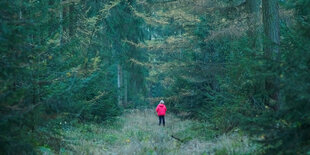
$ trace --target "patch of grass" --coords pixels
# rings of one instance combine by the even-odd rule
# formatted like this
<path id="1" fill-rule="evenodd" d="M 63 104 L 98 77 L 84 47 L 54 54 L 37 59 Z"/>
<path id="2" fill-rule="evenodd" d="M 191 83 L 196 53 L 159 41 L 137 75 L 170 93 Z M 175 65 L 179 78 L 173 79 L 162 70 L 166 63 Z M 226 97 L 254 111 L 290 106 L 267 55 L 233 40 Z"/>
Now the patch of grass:
<path id="1" fill-rule="evenodd" d="M 215 155 L 225 155 L 229 154 L 227 149 L 226 148 L 222 148 L 220 149 L 215 151 Z"/>
<path id="2" fill-rule="evenodd" d="M 61 154 L 72 154 L 76 153 L 81 154 L 147 154 L 153 155 L 162 154 L 252 154 L 256 148 L 249 145 L 251 142 L 247 137 L 237 133 L 215 137 L 216 132 L 211 130 L 208 126 L 208 124 L 190 120 L 181 120 L 173 114 L 168 113 L 166 117 L 166 127 L 158 126 L 158 118 L 152 110 L 132 110 L 127 112 L 122 116 L 113 121 L 108 122 L 104 122 L 100 124 L 92 123 L 82 123 L 71 124 L 68 126 L 59 130 L 61 137 Z M 171 137 L 171 134 L 183 140 L 182 142 Z"/>
<path id="3" fill-rule="evenodd" d="M 103 139 L 102 140 L 107 143 L 109 144 L 113 144 L 112 145 L 116 143 L 118 139 L 118 135 L 111 134 L 109 135 L 104 135 Z"/>
<path id="4" fill-rule="evenodd" d="M 196 121 L 191 121 L 184 129 L 174 134 L 176 135 L 173 135 L 177 137 L 180 139 L 184 142 L 187 142 L 193 139 L 208 140 L 212 139 L 216 136 L 217 132 L 217 131 L 212 130 L 207 124 L 208 123 L 203 123 Z"/>

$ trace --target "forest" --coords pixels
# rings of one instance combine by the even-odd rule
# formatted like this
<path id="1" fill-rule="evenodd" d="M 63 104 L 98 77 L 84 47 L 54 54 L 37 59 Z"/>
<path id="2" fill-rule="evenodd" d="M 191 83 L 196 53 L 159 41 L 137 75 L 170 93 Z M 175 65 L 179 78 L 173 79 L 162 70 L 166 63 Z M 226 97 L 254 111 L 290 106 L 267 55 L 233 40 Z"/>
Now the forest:
<path id="1" fill-rule="evenodd" d="M 0 154 L 148 154 L 152 155 L 179 154 L 213 154 L 217 155 L 236 154 L 310 154 L 310 0 L 305 0 L 0 0 Z M 158 117 L 154 110 L 162 99 L 167 108 L 166 127 L 158 126 Z"/>

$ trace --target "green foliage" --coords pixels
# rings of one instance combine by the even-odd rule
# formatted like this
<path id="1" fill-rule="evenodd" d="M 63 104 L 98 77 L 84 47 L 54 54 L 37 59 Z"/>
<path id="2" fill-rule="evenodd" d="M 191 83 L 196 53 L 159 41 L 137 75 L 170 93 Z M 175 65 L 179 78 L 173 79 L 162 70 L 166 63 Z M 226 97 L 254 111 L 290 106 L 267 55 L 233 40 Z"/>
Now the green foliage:
<path id="1" fill-rule="evenodd" d="M 110 94 L 108 94 L 102 97 L 98 97 L 98 99 L 92 103 L 85 103 L 83 104 L 87 104 L 82 107 L 86 107 L 82 110 L 80 118 L 90 121 L 94 120 L 97 122 L 105 121 L 119 115 L 121 111 L 119 107 L 115 104 L 116 100 L 111 100 L 110 96 L 113 96 Z"/>
<path id="2" fill-rule="evenodd" d="M 256 39 L 247 32 L 250 26 L 246 25 L 249 15 L 240 1 L 223 2 L 215 1 L 207 3 L 211 13 L 208 9 L 204 10 L 194 6 L 202 4 L 173 3 L 165 4 L 152 8 L 159 13 L 164 10 L 168 12 L 180 7 L 186 12 L 187 16 L 195 15 L 199 17 L 199 21 L 195 21 L 190 25 L 185 22 L 171 21 L 169 26 L 154 29 L 153 33 L 160 35 L 155 39 L 160 43 L 149 42 L 150 49 L 160 54 L 151 55 L 153 59 L 159 60 L 159 62 L 154 61 L 150 77 L 154 96 L 166 99 L 168 108 L 184 116 L 206 121 L 211 124 L 212 128 L 222 133 L 228 133 L 237 127 L 260 139 L 253 139 L 263 143 L 262 151 L 267 154 L 305 154 L 309 148 L 309 114 L 310 109 L 308 104 L 309 98 L 309 55 L 307 51 L 309 44 L 309 23 L 308 19 L 309 13 L 309 1 L 281 1 L 280 10 L 281 14 L 280 41 L 280 53 L 267 54 L 260 46 L 254 47 L 249 43 Z M 219 150 L 219 154 L 228 154 L 227 149 Z M 259 23 L 257 33 L 261 33 L 260 26 L 264 23 Z M 180 36 L 187 41 L 176 40 Z M 257 44 L 272 44 L 267 41 Z M 168 14 L 174 19 L 179 16 Z M 157 89 L 163 89 L 159 95 Z M 195 12 L 189 8 L 196 8 Z M 160 34 L 157 30 L 162 29 Z M 181 20 L 188 18 L 184 16 Z"/>
<path id="3" fill-rule="evenodd" d="M 281 30 L 282 41 L 281 42 L 281 52 L 278 60 L 271 60 L 267 58 L 259 51 L 243 50 L 237 49 L 239 52 L 244 51 L 231 60 L 239 64 L 236 66 L 231 66 L 229 70 L 229 78 L 222 85 L 231 87 L 225 91 L 231 92 L 232 96 L 227 96 L 232 100 L 232 105 L 241 106 L 238 108 L 232 108 L 235 106 L 229 106 L 233 113 L 239 112 L 238 122 L 240 122 L 240 126 L 250 133 L 263 138 L 258 140 L 265 144 L 266 153 L 280 153 L 289 154 L 298 152 L 303 153 L 307 152 L 307 148 L 309 145 L 309 133 L 308 135 L 309 127 L 308 116 L 309 107 L 306 100 L 310 97 L 307 83 L 309 75 L 308 69 L 309 55 L 306 51 L 309 41 L 305 36 L 299 35 L 295 28 L 289 27 L 283 23 Z M 278 79 L 279 90 L 279 99 L 274 101 L 273 97 L 274 90 L 264 86 L 267 78 L 274 78 Z M 245 47 L 241 45 L 236 47 Z"/>
<path id="4" fill-rule="evenodd" d="M 266 37 L 261 35 L 263 26 L 260 19 L 254 19 L 245 5 L 248 1 L 237 0 L 171 1 L 151 0 L 77 1 L 73 0 L 45 1 L 40 0 L 30 1 L 20 0 L 10 1 L 0 1 L 0 133 L 0 152 L 7 154 L 31 154 L 37 151 L 62 153 L 60 131 L 66 130 L 69 125 L 60 125 L 60 122 L 79 123 L 95 122 L 106 125 L 122 113 L 124 108 L 141 108 L 157 103 L 159 99 L 164 99 L 169 110 L 187 118 L 196 119 L 201 122 L 180 131 L 177 136 L 189 142 L 199 136 L 209 139 L 214 138 L 214 134 L 232 133 L 236 129 L 251 135 L 254 140 L 262 143 L 261 152 L 267 154 L 304 154 L 309 152 L 310 136 L 309 78 L 310 46 L 309 36 L 310 30 L 309 12 L 310 4 L 309 0 L 295 0 L 280 1 L 280 52 L 268 53 L 262 45 L 275 46 Z M 148 132 L 134 131 L 125 137 L 102 135 L 103 140 L 111 144 L 124 143 L 131 136 L 136 137 L 138 142 L 150 139 Z M 212 151 L 218 154 L 239 154 L 238 150 L 219 147 Z M 156 152 L 162 153 L 168 149 L 164 147 L 159 148 L 145 147 L 142 152 L 152 154 Z M 94 132 L 88 125 L 81 127 L 81 133 Z M 257 22 L 256 28 L 251 35 L 253 19 Z M 244 143 L 229 143 L 239 149 Z M 90 153 L 89 148 L 84 151 Z"/>
<path id="5" fill-rule="evenodd" d="M 51 139 L 57 139 L 56 135 L 46 135 L 47 139 L 40 139 L 38 128 L 45 124 L 62 115 L 61 119 L 73 119 L 78 118 L 82 121 L 93 121 L 100 122 L 109 120 L 121 113 L 121 108 L 117 105 L 116 62 L 108 45 L 110 41 L 105 37 L 105 32 L 101 27 L 106 23 L 100 19 L 100 9 L 93 6 L 102 6 L 106 3 L 100 2 L 95 3 L 76 1 L 24 1 L 1 1 L 0 30 L 1 69 L 0 78 L 1 89 L 0 102 L 1 117 L 0 124 L 1 130 L 0 151 L 9 154 L 29 154 L 34 152 L 34 147 L 43 143 Z M 57 127 L 51 126 L 50 130 Z M 55 143 L 60 143 L 56 140 Z"/>

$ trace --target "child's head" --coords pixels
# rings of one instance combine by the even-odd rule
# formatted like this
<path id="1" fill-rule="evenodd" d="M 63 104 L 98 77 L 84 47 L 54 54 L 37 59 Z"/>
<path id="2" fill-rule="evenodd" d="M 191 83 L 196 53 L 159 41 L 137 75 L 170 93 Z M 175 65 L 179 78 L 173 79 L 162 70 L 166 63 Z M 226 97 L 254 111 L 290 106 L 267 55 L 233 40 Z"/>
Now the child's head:
<path id="1" fill-rule="evenodd" d="M 164 101 L 162 100 L 161 99 L 160 104 L 164 104 Z"/>

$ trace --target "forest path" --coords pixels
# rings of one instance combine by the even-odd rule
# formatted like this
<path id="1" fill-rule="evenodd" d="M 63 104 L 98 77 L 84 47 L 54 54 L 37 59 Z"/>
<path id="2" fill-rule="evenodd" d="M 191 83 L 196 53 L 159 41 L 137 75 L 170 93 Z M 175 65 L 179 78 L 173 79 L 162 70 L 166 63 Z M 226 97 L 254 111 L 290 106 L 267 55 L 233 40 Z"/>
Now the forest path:
<path id="1" fill-rule="evenodd" d="M 246 137 L 234 134 L 229 136 L 224 135 L 209 141 L 203 140 L 201 134 L 194 128 L 201 128 L 201 123 L 190 120 L 182 120 L 172 114 L 167 113 L 166 118 L 166 127 L 158 126 L 158 118 L 153 110 L 131 110 L 126 112 L 112 125 L 107 125 L 105 126 L 97 124 L 79 124 L 82 126 L 69 127 L 62 131 L 63 136 L 61 154 L 69 154 L 73 153 L 84 154 L 160 154 L 212 154 L 220 152 L 231 154 L 237 152 L 249 152 L 248 141 Z"/>

